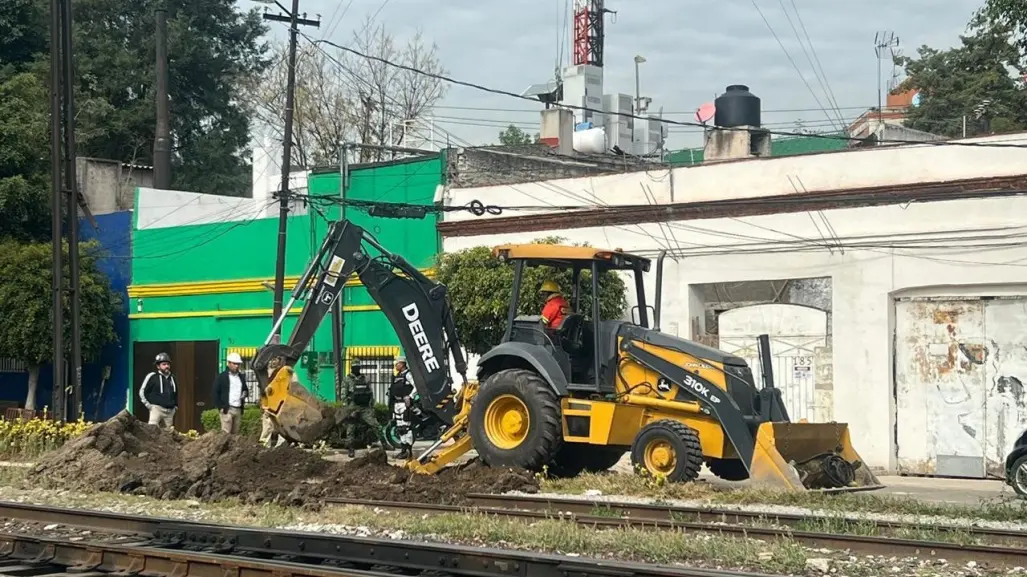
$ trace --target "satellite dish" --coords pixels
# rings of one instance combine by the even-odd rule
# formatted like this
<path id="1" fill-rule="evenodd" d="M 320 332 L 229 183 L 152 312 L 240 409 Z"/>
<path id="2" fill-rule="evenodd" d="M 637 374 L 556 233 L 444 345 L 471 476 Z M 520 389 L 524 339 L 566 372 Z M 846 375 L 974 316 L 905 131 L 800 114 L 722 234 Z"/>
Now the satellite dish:
<path id="1" fill-rule="evenodd" d="M 921 102 L 921 95 L 919 91 L 913 95 L 913 96 L 911 100 L 911 105 L 915 108 L 920 106 Z"/>
<path id="2" fill-rule="evenodd" d="M 697 122 L 704 125 L 709 121 L 715 117 L 715 105 L 711 102 L 707 102 L 700 106 L 695 113 L 695 118 Z"/>

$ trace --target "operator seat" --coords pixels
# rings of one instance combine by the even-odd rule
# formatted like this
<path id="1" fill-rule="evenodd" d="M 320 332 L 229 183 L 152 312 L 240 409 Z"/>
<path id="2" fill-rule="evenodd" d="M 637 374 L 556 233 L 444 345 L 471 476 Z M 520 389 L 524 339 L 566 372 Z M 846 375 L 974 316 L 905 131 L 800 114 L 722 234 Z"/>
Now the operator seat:
<path id="1" fill-rule="evenodd" d="M 570 361 L 571 375 L 572 382 L 576 381 L 585 382 L 589 381 L 589 375 L 592 370 L 592 334 L 591 327 L 580 313 L 570 313 L 563 321 L 560 327 L 553 333 L 559 345 L 568 355 Z"/>

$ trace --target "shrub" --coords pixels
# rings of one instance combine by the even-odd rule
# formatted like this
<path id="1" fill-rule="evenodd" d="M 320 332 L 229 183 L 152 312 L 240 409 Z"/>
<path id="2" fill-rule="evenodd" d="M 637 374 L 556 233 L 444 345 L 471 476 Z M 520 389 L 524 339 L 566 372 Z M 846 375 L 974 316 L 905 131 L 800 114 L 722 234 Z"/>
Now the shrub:
<path id="1" fill-rule="evenodd" d="M 62 446 L 65 442 L 82 434 L 93 424 L 82 419 L 73 422 L 61 423 L 45 418 L 45 412 L 44 417 L 27 420 L 18 419 L 14 420 L 0 420 L 0 457 L 13 460 L 22 459 L 31 459 Z"/>

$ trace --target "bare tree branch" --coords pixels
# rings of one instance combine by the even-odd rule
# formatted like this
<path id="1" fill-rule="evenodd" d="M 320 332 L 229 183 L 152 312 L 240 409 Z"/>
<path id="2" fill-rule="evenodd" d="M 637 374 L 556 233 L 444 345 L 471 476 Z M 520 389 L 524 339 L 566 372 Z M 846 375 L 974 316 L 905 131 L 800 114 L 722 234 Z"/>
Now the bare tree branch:
<path id="1" fill-rule="evenodd" d="M 433 108 L 444 96 L 447 87 L 437 79 L 345 53 L 325 53 L 320 46 L 306 44 L 297 50 L 297 83 L 293 124 L 293 163 L 307 167 L 338 163 L 341 143 L 349 141 L 380 145 L 395 145 L 402 142 L 404 134 L 422 124 Z M 261 78 L 257 79 L 246 92 L 256 131 L 271 140 L 270 147 L 280 150 L 283 135 L 287 63 L 287 45 L 281 44 L 275 47 L 276 59 Z M 383 25 L 376 25 L 369 16 L 354 32 L 352 46 L 363 53 L 435 74 L 445 74 L 434 44 L 427 45 L 420 31 L 400 46 Z M 361 149 L 355 159 L 360 162 L 380 161 L 387 157 L 382 151 Z"/>

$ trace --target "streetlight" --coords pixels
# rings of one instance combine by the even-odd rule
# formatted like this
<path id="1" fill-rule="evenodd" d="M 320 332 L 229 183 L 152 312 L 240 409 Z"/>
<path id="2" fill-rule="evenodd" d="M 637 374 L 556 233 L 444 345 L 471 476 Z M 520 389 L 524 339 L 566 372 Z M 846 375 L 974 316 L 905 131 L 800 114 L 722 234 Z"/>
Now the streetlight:
<path id="1" fill-rule="evenodd" d="M 635 109 L 635 115 L 641 114 L 640 80 L 639 77 L 639 65 L 647 61 L 642 55 L 637 55 L 634 57 L 635 69 L 635 82 L 636 86 Z"/>

